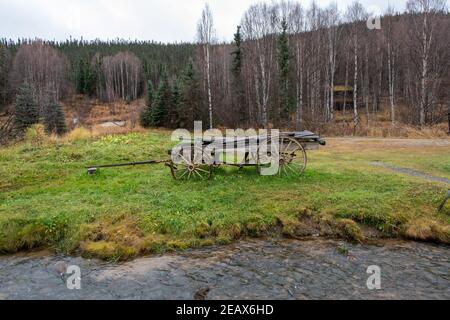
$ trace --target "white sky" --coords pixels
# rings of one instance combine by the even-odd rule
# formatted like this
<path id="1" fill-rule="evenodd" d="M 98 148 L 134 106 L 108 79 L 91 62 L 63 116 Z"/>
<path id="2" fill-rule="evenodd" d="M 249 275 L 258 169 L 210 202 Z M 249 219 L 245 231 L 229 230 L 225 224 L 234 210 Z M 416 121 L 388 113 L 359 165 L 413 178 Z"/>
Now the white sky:
<path id="1" fill-rule="evenodd" d="M 205 2 L 208 2 L 213 12 L 218 40 L 230 40 L 245 10 L 253 3 L 262 1 L 271 2 L 271 0 L 169 0 L 162 1 L 151 0 L 0 0 L 0 38 L 9 38 L 16 39 L 20 37 L 63 40 L 71 37 L 91 40 L 97 38 L 105 40 L 119 38 L 127 39 L 152 40 L 166 42 L 194 41 L 196 32 L 196 25 Z M 359 0 L 366 8 L 375 6 L 384 11 L 388 4 L 388 0 Z M 407 0 L 390 0 L 399 11 L 403 11 Z M 342 12 L 352 0 L 337 1 Z M 318 5 L 327 6 L 332 0 L 317 0 Z M 308 6 L 311 0 L 299 0 L 304 6 Z"/>

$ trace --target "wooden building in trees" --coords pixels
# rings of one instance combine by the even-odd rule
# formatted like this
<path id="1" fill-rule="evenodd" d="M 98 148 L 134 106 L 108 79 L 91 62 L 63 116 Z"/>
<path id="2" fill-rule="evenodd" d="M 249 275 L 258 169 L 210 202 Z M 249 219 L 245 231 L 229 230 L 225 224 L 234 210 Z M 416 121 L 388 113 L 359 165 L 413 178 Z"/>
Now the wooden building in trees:
<path id="1" fill-rule="evenodd" d="M 340 111 L 344 109 L 344 106 L 351 107 L 353 106 L 353 94 L 354 88 L 351 86 L 340 85 L 336 85 L 333 90 L 334 94 L 334 110 L 338 110 Z"/>

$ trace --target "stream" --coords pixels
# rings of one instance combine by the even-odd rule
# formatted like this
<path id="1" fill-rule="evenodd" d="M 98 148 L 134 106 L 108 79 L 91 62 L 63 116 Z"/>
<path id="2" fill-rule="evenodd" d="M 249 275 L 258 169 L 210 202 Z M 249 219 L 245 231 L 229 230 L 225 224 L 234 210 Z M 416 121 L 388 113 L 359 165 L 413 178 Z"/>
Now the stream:
<path id="1" fill-rule="evenodd" d="M 207 299 L 401 299 L 450 299 L 450 246 L 391 240 L 384 240 L 375 245 L 358 245 L 332 240 L 250 240 L 223 247 L 211 247 L 158 256 L 145 257 L 124 263 L 112 263 L 75 257 L 57 256 L 46 253 L 34 253 L 0 257 L 0 300 L 19 299 L 86 299 L 193 299 L 199 291 Z M 69 290 L 66 284 L 67 276 L 61 275 L 68 266 L 79 266 L 81 273 L 81 290 Z M 367 286 L 367 268 L 372 265 L 380 266 L 381 272 L 381 290 L 369 290 Z"/>

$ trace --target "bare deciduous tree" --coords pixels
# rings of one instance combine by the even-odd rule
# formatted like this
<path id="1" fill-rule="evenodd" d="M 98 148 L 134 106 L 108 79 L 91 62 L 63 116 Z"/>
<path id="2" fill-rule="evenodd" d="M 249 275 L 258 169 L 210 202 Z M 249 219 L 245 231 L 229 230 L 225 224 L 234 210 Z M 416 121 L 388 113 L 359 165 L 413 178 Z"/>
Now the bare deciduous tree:
<path id="1" fill-rule="evenodd" d="M 64 96 L 67 91 L 68 84 L 66 79 L 67 61 L 65 57 L 58 51 L 42 41 L 34 41 L 34 42 L 22 44 L 19 48 L 14 58 L 13 67 L 11 74 L 11 81 L 14 92 L 26 81 L 35 88 L 36 97 L 39 103 L 43 102 L 47 91 L 51 83 L 55 83 L 56 94 L 58 99 Z"/>
<path id="2" fill-rule="evenodd" d="M 354 67 L 353 102 L 354 124 L 355 130 L 359 123 L 358 102 L 358 92 L 359 72 L 358 65 L 359 53 L 360 27 L 361 29 L 360 22 L 362 21 L 367 17 L 366 13 L 362 5 L 357 0 L 348 7 L 347 12 L 347 16 L 348 22 L 352 23 L 351 31 L 353 50 Z"/>
<path id="3" fill-rule="evenodd" d="M 436 94 L 436 81 L 439 81 L 441 70 L 439 64 L 443 60 L 439 50 L 443 44 L 439 40 L 439 27 L 440 21 L 439 17 L 444 12 L 446 5 L 444 0 L 409 0 L 407 4 L 407 9 L 410 15 L 410 23 L 409 27 L 410 41 L 410 49 L 412 61 L 415 62 L 414 67 L 420 81 L 420 88 L 416 91 L 418 95 L 417 97 L 419 113 L 419 122 L 420 126 L 425 126 L 427 114 L 437 101 Z"/>
<path id="4" fill-rule="evenodd" d="M 274 63 L 274 36 L 277 26 L 276 12 L 273 7 L 265 3 L 260 3 L 251 6 L 245 13 L 241 24 L 242 26 L 244 38 L 248 41 L 247 54 L 251 55 L 256 61 L 252 64 L 253 68 L 252 81 L 254 85 L 254 89 L 256 96 L 256 102 L 258 109 L 259 123 L 267 128 L 268 124 L 268 109 L 270 93 L 272 82 L 272 70 Z"/>
<path id="5" fill-rule="evenodd" d="M 110 102 L 120 99 L 127 101 L 131 101 L 137 99 L 140 95 L 143 89 L 143 83 L 142 66 L 140 61 L 134 54 L 127 52 L 120 52 L 116 54 L 117 55 L 104 57 L 101 64 L 104 80 L 104 95 L 103 99 Z"/>
<path id="6" fill-rule="evenodd" d="M 340 15 L 337 6 L 336 2 L 330 5 L 325 12 L 326 16 L 327 39 L 328 41 L 328 57 L 329 69 L 328 67 L 329 75 L 329 97 L 327 105 L 327 120 L 334 120 L 334 92 L 335 76 L 337 64 L 337 57 L 338 43 L 340 39 L 342 28 L 340 25 L 341 24 Z"/>
<path id="7" fill-rule="evenodd" d="M 213 17 L 212 13 L 208 4 L 205 4 L 200 21 L 198 23 L 197 32 L 197 36 L 199 44 L 203 47 L 203 56 L 205 68 L 205 79 L 206 89 L 208 100 L 209 118 L 210 124 L 210 128 L 213 129 L 213 107 L 212 103 L 211 80 L 211 60 L 210 58 L 211 46 L 215 40 L 214 37 L 215 33 L 214 26 Z"/>

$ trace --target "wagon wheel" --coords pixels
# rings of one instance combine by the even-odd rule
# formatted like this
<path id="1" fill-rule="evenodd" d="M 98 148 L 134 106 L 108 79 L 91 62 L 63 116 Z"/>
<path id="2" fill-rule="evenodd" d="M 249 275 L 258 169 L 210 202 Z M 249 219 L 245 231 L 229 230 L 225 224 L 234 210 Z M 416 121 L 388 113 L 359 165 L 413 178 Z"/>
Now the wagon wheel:
<path id="1" fill-rule="evenodd" d="M 271 154 L 270 145 L 268 147 L 269 154 L 265 155 L 258 155 L 258 170 L 261 174 L 261 169 L 265 167 L 269 167 L 274 156 L 275 157 L 279 158 L 279 167 L 278 174 L 281 176 L 299 176 L 303 174 L 306 168 L 307 164 L 307 154 L 304 148 L 297 140 L 290 138 L 280 138 L 279 143 L 279 153 Z"/>
<path id="2" fill-rule="evenodd" d="M 212 173 L 213 165 L 206 163 L 204 158 L 203 149 L 198 147 L 194 147 L 189 150 L 180 149 L 180 150 L 176 156 L 170 163 L 170 167 L 172 175 L 175 180 L 207 180 L 212 177 Z M 207 157 L 209 156 L 206 154 L 204 155 Z"/>

